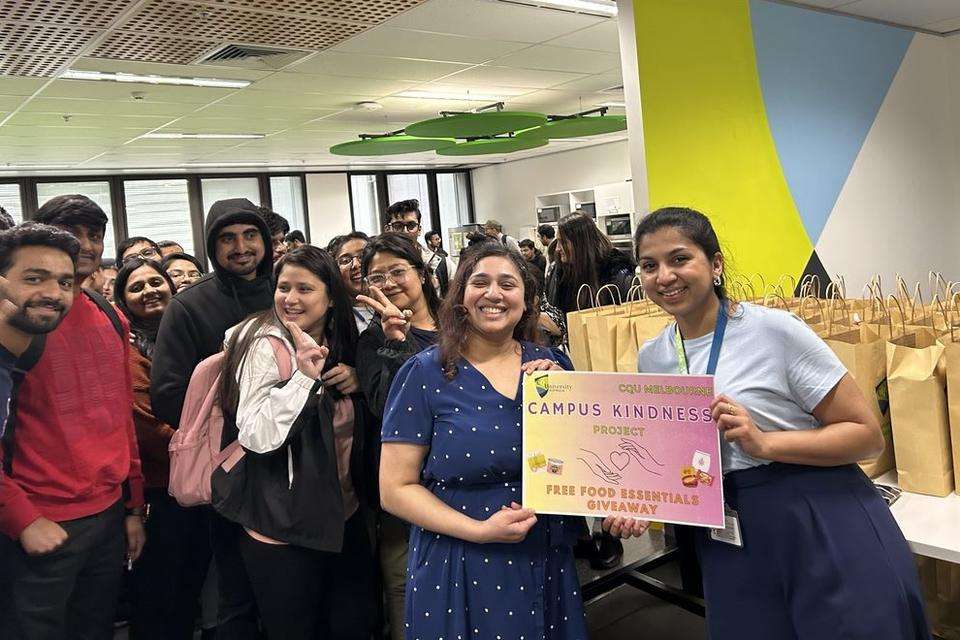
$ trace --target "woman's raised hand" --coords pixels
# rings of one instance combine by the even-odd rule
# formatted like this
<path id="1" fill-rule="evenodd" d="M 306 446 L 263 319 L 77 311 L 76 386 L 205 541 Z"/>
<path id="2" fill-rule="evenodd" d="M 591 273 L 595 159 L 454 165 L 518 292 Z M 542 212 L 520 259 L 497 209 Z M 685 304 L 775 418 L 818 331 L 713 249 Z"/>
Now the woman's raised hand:
<path id="1" fill-rule="evenodd" d="M 299 326 L 292 322 L 286 322 L 285 325 L 290 332 L 296 353 L 297 367 L 303 374 L 312 379 L 319 379 L 326 359 L 330 350 L 325 346 L 321 346 L 308 334 L 303 331 Z"/>
<path id="2" fill-rule="evenodd" d="M 414 313 L 410 310 L 401 310 L 376 286 L 369 286 L 370 296 L 358 295 L 356 299 L 366 305 L 381 316 L 381 325 L 387 340 L 404 341 L 410 329 L 410 318 Z"/>

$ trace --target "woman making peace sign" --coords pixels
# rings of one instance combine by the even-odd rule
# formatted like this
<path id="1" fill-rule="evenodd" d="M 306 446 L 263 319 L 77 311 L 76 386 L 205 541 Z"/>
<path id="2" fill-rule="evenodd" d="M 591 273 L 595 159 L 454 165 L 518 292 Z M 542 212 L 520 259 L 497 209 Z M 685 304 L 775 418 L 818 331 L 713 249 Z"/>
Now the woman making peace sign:
<path id="1" fill-rule="evenodd" d="M 357 371 L 361 386 L 372 412 L 379 418 L 382 413 L 391 384 L 401 366 L 416 353 L 436 343 L 439 302 L 435 288 L 424 283 L 429 282 L 430 274 L 423 261 L 419 247 L 403 234 L 385 233 L 373 239 L 364 252 L 360 269 L 369 290 L 369 296 L 359 295 L 356 300 L 367 304 L 377 315 L 361 335 L 357 351 Z M 379 519 L 380 529 L 379 552 L 392 640 L 404 640 L 404 612 L 409 524 L 386 512 L 382 512 Z"/>
<path id="2" fill-rule="evenodd" d="M 357 385 L 344 373 L 352 362 L 357 333 L 351 303 L 332 257 L 317 247 L 305 246 L 289 252 L 277 263 L 274 308 L 256 315 L 230 331 L 221 392 L 226 416 L 235 411 L 237 439 L 247 454 L 231 469 L 214 473 L 214 502 L 220 514 L 244 527 L 239 545 L 267 635 L 271 639 L 369 639 L 376 616 L 375 567 L 362 511 L 368 502 L 364 480 L 370 473 L 364 457 L 370 423 L 362 396 L 349 394 Z"/>

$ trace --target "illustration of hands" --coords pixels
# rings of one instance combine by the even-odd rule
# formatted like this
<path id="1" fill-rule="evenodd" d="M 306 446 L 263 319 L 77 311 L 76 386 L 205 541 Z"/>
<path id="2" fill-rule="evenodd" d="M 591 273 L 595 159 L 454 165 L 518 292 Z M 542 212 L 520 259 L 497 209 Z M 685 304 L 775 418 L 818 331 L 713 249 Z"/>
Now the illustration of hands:
<path id="1" fill-rule="evenodd" d="M 662 474 L 657 468 L 661 469 L 665 466 L 655 458 L 646 447 L 629 438 L 621 438 L 619 447 L 622 452 L 615 452 L 610 455 L 613 462 L 615 454 L 621 456 L 626 455 L 629 462 L 630 457 L 638 462 L 645 471 L 654 475 L 661 476 Z M 626 467 L 626 463 L 624 466 L 618 468 L 621 470 Z"/>
<path id="2" fill-rule="evenodd" d="M 595 452 L 583 449 L 579 449 L 583 455 L 579 456 L 578 460 L 584 463 L 595 476 L 602 481 L 612 484 L 619 484 L 622 478 L 621 474 L 615 471 L 599 456 Z"/>

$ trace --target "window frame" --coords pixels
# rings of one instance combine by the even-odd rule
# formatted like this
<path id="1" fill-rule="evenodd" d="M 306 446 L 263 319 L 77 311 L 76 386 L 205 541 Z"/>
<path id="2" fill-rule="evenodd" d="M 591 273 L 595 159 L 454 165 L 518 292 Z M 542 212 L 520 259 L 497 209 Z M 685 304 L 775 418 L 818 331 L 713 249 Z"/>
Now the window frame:
<path id="1" fill-rule="evenodd" d="M 380 211 L 381 232 L 382 231 L 383 215 L 390 203 L 387 176 L 392 175 L 426 174 L 430 209 L 430 229 L 441 229 L 440 216 L 439 193 L 437 182 L 437 174 L 466 174 L 466 185 L 469 223 L 475 223 L 476 218 L 472 179 L 472 170 L 463 168 L 452 168 L 450 169 L 415 169 L 393 170 L 359 170 L 347 172 L 348 194 L 350 200 L 351 228 L 356 230 L 356 217 L 353 206 L 352 187 L 350 179 L 353 176 L 374 176 L 376 180 L 378 204 Z"/>
<path id="2" fill-rule="evenodd" d="M 114 238 L 117 246 L 129 236 L 125 197 L 124 182 L 139 180 L 187 180 L 188 196 L 190 208 L 190 218 L 196 257 L 202 261 L 207 261 L 204 227 L 206 208 L 202 198 L 201 180 L 211 178 L 257 178 L 261 201 L 265 206 L 272 207 L 270 177 L 299 177 L 301 184 L 301 193 L 304 216 L 304 235 L 310 242 L 309 214 L 306 179 L 307 172 L 220 172 L 186 173 L 172 173 L 90 174 L 68 175 L 41 175 L 25 177 L 0 177 L 0 183 L 19 183 L 23 221 L 33 220 L 39 207 L 37 188 L 38 183 L 97 182 L 108 182 L 111 202 Z"/>

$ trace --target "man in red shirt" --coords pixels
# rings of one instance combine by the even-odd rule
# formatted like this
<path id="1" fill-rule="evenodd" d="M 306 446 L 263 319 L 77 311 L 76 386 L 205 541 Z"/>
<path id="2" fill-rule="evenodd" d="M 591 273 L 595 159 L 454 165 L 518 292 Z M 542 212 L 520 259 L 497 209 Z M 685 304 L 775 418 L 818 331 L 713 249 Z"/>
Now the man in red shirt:
<path id="1" fill-rule="evenodd" d="M 53 198 L 40 209 L 34 219 L 70 232 L 79 242 L 73 304 L 57 328 L 45 336 L 42 352 L 33 345 L 19 359 L 15 393 L 0 455 L 0 531 L 10 539 L 0 541 L 9 566 L 10 610 L 0 620 L 6 626 L 0 637 L 40 639 L 65 637 L 110 638 L 123 567 L 137 559 L 145 541 L 140 509 L 143 503 L 143 483 L 132 418 L 132 387 L 127 365 L 127 324 L 101 296 L 80 290 L 78 285 L 99 267 L 107 218 L 101 208 L 85 196 L 71 195 Z"/>

